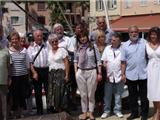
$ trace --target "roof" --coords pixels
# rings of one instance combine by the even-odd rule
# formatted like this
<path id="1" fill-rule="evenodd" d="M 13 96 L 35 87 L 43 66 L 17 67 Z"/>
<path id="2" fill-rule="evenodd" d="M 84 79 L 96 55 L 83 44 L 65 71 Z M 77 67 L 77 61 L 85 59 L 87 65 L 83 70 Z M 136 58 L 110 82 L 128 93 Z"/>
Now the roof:
<path id="1" fill-rule="evenodd" d="M 128 31 L 128 27 L 132 25 L 134 25 L 138 26 L 140 31 L 147 32 L 151 27 L 156 26 L 160 26 L 160 14 L 153 14 L 151 15 L 143 15 L 131 16 L 127 16 L 121 17 L 118 19 L 112 22 L 111 27 L 114 31 L 124 32 Z"/>

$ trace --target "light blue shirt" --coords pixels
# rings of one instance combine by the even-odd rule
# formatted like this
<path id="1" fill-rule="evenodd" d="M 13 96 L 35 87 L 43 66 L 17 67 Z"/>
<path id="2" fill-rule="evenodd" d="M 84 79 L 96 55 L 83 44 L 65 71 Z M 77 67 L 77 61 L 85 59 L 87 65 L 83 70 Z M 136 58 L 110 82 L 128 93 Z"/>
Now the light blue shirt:
<path id="1" fill-rule="evenodd" d="M 127 42 L 123 43 L 122 47 L 121 56 L 121 61 L 126 61 L 126 78 L 130 80 L 139 80 L 146 79 L 147 77 L 147 73 L 146 66 L 147 68 L 146 55 L 145 50 L 146 40 L 141 38 L 135 43 L 131 43 L 131 42 L 129 39 Z"/>

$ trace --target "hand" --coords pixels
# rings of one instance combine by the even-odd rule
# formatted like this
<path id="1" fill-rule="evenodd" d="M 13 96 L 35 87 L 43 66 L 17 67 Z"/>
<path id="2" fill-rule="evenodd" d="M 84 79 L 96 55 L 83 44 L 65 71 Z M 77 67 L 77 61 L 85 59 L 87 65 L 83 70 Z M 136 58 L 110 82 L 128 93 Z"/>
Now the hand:
<path id="1" fill-rule="evenodd" d="M 125 84 L 126 82 L 126 75 L 124 74 L 121 75 L 121 79 Z"/>
<path id="2" fill-rule="evenodd" d="M 37 72 L 34 72 L 32 76 L 34 80 L 38 81 L 38 76 Z"/>
<path id="3" fill-rule="evenodd" d="M 68 82 L 69 81 L 69 77 L 67 76 L 65 76 L 65 81 Z"/>
<path id="4" fill-rule="evenodd" d="M 97 80 L 99 83 L 102 79 L 102 75 L 101 74 L 97 74 Z"/>

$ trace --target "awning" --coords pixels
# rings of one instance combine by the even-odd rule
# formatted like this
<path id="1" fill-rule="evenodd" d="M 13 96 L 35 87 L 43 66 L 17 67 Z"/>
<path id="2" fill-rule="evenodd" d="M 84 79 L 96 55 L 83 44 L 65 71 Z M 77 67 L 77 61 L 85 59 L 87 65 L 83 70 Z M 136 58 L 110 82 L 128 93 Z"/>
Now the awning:
<path id="1" fill-rule="evenodd" d="M 160 26 L 160 14 L 153 14 L 151 15 L 143 15 L 131 16 L 127 16 L 121 17 L 118 19 L 112 22 L 111 27 L 114 31 L 125 32 L 129 31 L 128 30 L 128 27 L 132 25 L 134 25 L 138 26 L 139 30 L 142 32 L 147 32 L 151 27 L 156 26 Z"/>

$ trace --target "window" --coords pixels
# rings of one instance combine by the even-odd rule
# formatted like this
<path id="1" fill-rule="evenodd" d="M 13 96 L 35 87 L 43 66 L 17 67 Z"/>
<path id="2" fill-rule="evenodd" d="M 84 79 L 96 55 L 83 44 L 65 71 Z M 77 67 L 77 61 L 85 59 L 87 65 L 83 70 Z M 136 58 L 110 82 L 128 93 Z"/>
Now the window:
<path id="1" fill-rule="evenodd" d="M 11 16 L 11 24 L 14 25 L 18 25 L 22 24 L 23 21 L 21 20 L 23 20 L 22 17 L 16 16 Z"/>
<path id="2" fill-rule="evenodd" d="M 147 0 L 140 0 L 140 6 L 146 6 L 147 4 Z"/>
<path id="3" fill-rule="evenodd" d="M 38 23 L 43 24 L 44 26 L 45 22 L 45 17 L 43 16 L 39 16 L 37 19 Z"/>
<path id="4" fill-rule="evenodd" d="M 117 0 L 108 0 L 108 9 L 116 9 L 117 7 Z"/>
<path id="5" fill-rule="evenodd" d="M 125 0 L 125 6 L 124 4 L 125 8 L 131 8 L 132 5 L 131 4 L 132 0 Z"/>
<path id="6" fill-rule="evenodd" d="M 38 1 L 37 6 L 38 11 L 42 11 L 45 10 L 45 2 L 39 2 Z"/>
<path id="7" fill-rule="evenodd" d="M 96 11 L 103 10 L 104 10 L 104 7 L 103 0 L 96 0 Z"/>

